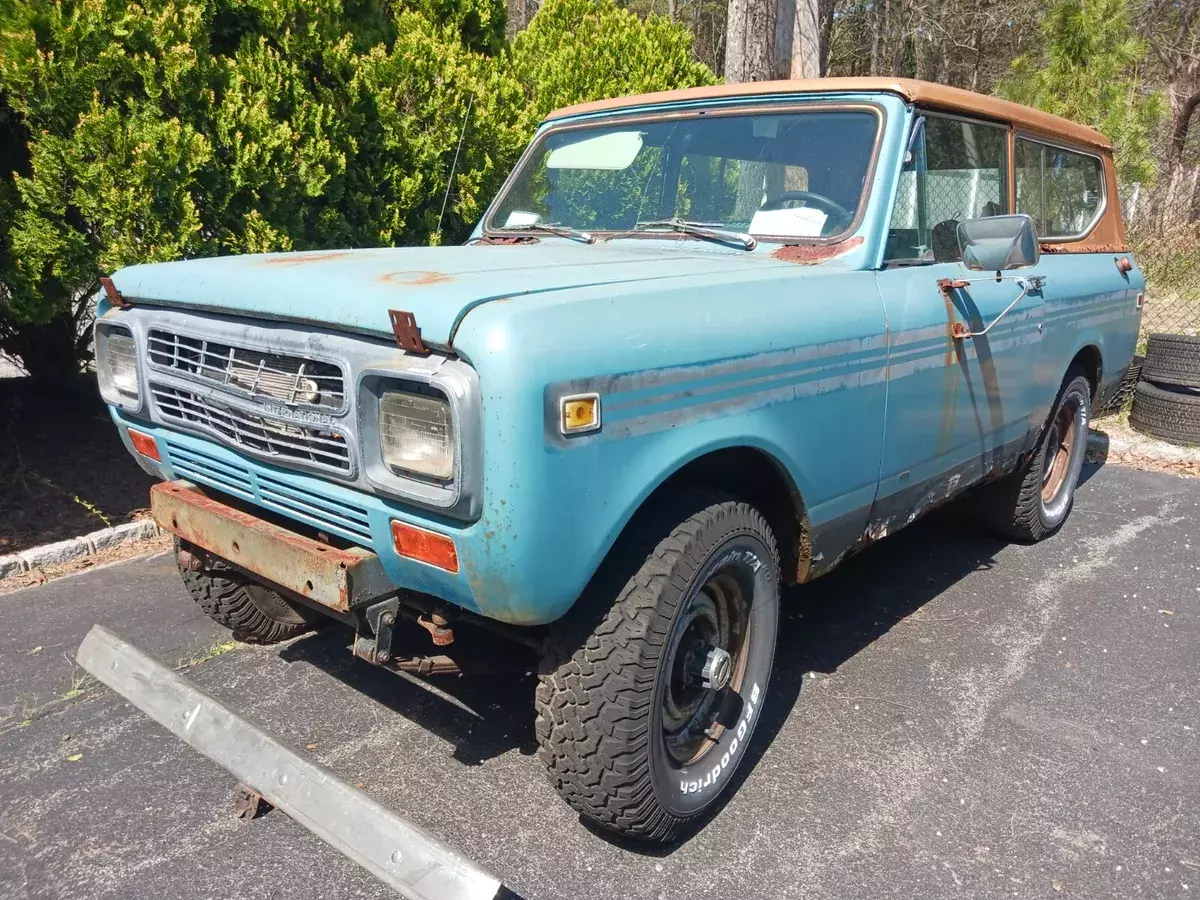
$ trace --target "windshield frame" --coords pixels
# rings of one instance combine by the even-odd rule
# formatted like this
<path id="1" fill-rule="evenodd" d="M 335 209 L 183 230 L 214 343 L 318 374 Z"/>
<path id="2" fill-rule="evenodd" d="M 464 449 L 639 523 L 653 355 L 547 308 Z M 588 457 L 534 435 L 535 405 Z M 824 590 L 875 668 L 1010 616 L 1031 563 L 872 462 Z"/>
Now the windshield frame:
<path id="1" fill-rule="evenodd" d="M 481 234 L 487 238 L 541 238 L 547 235 L 545 231 L 494 227 L 492 219 L 512 189 L 517 178 L 550 136 L 572 131 L 636 124 L 743 115 L 841 111 L 869 112 L 876 117 L 876 128 L 859 201 L 852 220 L 845 229 L 832 235 L 812 236 L 753 234 L 757 242 L 786 245 L 823 245 L 840 243 L 856 232 L 862 224 L 872 193 L 887 116 L 886 108 L 874 100 L 787 100 L 763 103 L 736 103 L 668 111 L 618 114 L 608 113 L 580 121 L 566 120 L 561 124 L 551 124 L 538 132 L 513 167 L 488 209 L 483 220 Z M 618 235 L 622 238 L 688 239 L 686 235 L 656 231 L 632 232 L 625 230 L 587 229 L 589 233 L 602 240 Z"/>

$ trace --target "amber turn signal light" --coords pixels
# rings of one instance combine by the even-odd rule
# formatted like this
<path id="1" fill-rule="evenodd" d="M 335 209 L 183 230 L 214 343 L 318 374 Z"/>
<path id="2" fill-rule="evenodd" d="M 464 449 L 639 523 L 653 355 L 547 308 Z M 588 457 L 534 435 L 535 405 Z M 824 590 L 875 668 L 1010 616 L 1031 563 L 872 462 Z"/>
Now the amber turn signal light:
<path id="1" fill-rule="evenodd" d="M 563 397 L 561 404 L 561 417 L 560 428 L 563 435 L 599 430 L 601 423 L 600 399 L 598 394 L 593 393 L 582 395 Z"/>
<path id="2" fill-rule="evenodd" d="M 157 445 L 156 441 L 152 436 L 130 429 L 128 431 L 130 439 L 136 451 L 141 455 L 156 461 L 161 461 L 161 457 Z"/>
<path id="3" fill-rule="evenodd" d="M 391 526 L 394 548 L 400 556 L 420 561 L 452 573 L 458 573 L 459 566 L 455 544 L 451 538 L 393 520 Z"/>

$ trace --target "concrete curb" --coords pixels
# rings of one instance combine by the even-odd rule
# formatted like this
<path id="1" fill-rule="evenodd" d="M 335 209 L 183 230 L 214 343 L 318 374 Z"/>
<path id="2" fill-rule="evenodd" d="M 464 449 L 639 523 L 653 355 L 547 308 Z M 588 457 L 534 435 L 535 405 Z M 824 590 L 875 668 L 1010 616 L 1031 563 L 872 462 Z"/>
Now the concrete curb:
<path id="1" fill-rule="evenodd" d="M 39 567 L 61 564 L 127 543 L 148 539 L 165 533 L 154 521 L 148 519 L 128 523 L 96 531 L 80 537 L 28 549 L 20 553 L 0 557 L 0 580 L 18 575 Z"/>

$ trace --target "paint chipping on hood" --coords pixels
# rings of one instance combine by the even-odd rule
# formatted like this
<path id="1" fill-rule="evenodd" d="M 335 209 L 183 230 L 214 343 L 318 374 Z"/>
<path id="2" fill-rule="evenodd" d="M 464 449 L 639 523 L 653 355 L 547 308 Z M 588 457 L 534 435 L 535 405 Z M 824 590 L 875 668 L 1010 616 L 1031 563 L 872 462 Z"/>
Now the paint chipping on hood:
<path id="1" fill-rule="evenodd" d="M 714 252 L 709 248 L 664 248 L 641 242 L 588 246 L 546 241 L 535 245 L 393 248 L 234 256 L 132 266 L 113 274 L 116 289 L 133 302 L 308 324 L 391 338 L 389 308 L 413 312 L 424 339 L 435 345 L 447 346 L 460 319 L 475 306 L 492 300 L 602 285 L 618 285 L 672 278 L 711 275 L 772 263 L 761 256 L 753 260 L 741 251 Z"/>

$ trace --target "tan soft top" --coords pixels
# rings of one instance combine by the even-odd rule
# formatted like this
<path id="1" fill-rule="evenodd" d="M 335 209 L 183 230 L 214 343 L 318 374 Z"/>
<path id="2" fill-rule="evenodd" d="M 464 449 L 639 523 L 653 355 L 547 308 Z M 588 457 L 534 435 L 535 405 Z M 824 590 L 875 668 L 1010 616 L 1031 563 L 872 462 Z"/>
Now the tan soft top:
<path id="1" fill-rule="evenodd" d="M 833 77 L 820 79 L 769 81 L 718 85 L 615 98 L 574 105 L 553 111 L 546 119 L 551 120 L 582 114 L 693 100 L 820 93 L 885 92 L 896 94 L 917 105 L 968 115 L 980 116 L 1013 124 L 1027 129 L 1111 151 L 1111 142 L 1098 131 L 1065 118 L 998 98 L 961 89 L 917 80 L 874 77 Z"/>

